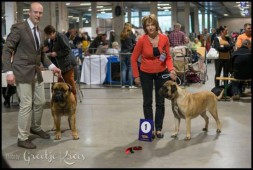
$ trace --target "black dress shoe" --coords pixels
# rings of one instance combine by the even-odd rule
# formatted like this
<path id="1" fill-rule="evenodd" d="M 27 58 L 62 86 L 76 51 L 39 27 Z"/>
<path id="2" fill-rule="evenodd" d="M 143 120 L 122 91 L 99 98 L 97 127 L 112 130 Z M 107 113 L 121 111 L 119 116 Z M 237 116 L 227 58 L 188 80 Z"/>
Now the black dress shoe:
<path id="1" fill-rule="evenodd" d="M 22 141 L 18 139 L 17 145 L 18 147 L 22 147 L 28 149 L 36 149 L 36 145 L 35 145 L 28 139 L 24 141 Z"/>
<path id="2" fill-rule="evenodd" d="M 157 131 L 156 134 L 157 138 L 163 138 L 164 137 L 164 133 L 163 135 L 161 131 Z"/>
<path id="3" fill-rule="evenodd" d="M 32 130 L 32 128 L 30 128 L 30 133 L 35 134 L 39 136 L 44 139 L 50 139 L 50 135 L 43 131 L 44 130 L 36 131 Z"/>
<path id="4" fill-rule="evenodd" d="M 155 139 L 155 135 L 156 134 L 152 133 L 152 139 Z"/>

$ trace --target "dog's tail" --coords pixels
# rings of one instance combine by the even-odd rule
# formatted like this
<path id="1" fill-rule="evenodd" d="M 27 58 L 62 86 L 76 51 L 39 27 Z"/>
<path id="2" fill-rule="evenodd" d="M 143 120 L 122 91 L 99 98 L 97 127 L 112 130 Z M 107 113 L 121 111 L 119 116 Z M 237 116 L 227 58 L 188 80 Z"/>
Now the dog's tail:
<path id="1" fill-rule="evenodd" d="M 218 101 L 222 99 L 224 93 L 224 89 L 220 92 L 219 96 L 217 96 Z"/>

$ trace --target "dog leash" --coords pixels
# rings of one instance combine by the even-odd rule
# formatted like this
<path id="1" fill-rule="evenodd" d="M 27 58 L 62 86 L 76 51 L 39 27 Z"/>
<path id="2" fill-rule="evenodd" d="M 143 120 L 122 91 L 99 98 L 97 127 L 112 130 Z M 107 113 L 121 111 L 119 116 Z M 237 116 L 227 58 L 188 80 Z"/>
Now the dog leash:
<path id="1" fill-rule="evenodd" d="M 60 75 L 60 78 L 64 81 L 62 82 L 66 83 L 62 75 Z M 54 78 L 55 76 L 53 74 L 53 84 L 54 82 Z M 57 74 L 57 76 L 58 76 L 58 75 Z"/>
<path id="2" fill-rule="evenodd" d="M 170 77 L 170 74 L 163 74 L 161 77 L 164 79 L 166 79 Z M 179 77 L 177 75 L 176 77 L 176 81 L 178 85 L 181 85 L 181 81 Z M 177 82 L 177 80 L 178 80 L 178 81 Z"/>
<path id="3" fill-rule="evenodd" d="M 136 146 L 134 147 L 130 147 L 125 150 L 126 155 L 127 154 L 132 153 L 134 153 L 134 149 L 135 151 L 138 150 L 142 150 L 142 147 L 140 146 Z"/>

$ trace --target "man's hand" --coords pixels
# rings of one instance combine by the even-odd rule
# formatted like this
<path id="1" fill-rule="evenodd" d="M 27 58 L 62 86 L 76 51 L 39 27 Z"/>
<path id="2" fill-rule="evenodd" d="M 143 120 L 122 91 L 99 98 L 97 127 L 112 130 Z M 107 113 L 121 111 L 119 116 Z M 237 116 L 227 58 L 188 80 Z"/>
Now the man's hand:
<path id="1" fill-rule="evenodd" d="M 58 75 L 58 77 L 61 77 L 61 70 L 59 68 L 55 67 L 53 68 L 52 69 L 53 73 Z"/>
<path id="2" fill-rule="evenodd" d="M 56 57 L 57 55 L 57 53 L 55 52 L 53 52 L 51 53 L 50 54 L 51 57 Z"/>
<path id="3" fill-rule="evenodd" d="M 11 85 L 12 86 L 16 85 L 15 84 L 15 78 L 14 74 L 7 74 L 6 78 L 7 82 L 7 84 Z"/>
<path id="4" fill-rule="evenodd" d="M 48 46 L 44 46 L 43 48 L 43 52 L 47 52 L 49 50 Z"/>

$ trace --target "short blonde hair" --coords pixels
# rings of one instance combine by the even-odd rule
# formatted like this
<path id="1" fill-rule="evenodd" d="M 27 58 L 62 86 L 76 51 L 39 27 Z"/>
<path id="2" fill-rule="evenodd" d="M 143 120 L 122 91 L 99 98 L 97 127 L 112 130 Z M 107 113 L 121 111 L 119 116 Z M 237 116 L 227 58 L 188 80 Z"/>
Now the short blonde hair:
<path id="1" fill-rule="evenodd" d="M 150 15 L 143 17 L 142 22 L 143 29 L 146 34 L 148 33 L 146 26 L 147 23 L 151 23 L 155 25 L 156 27 L 156 31 L 160 30 L 159 29 L 159 24 L 157 18 L 155 14 L 150 14 Z"/>
<path id="2" fill-rule="evenodd" d="M 116 41 L 112 43 L 112 48 L 117 48 L 119 46 L 118 41 L 117 43 Z"/>
<path id="3" fill-rule="evenodd" d="M 177 26 L 180 28 L 181 28 L 181 24 L 180 23 L 176 23 L 175 22 L 174 27 Z"/>

